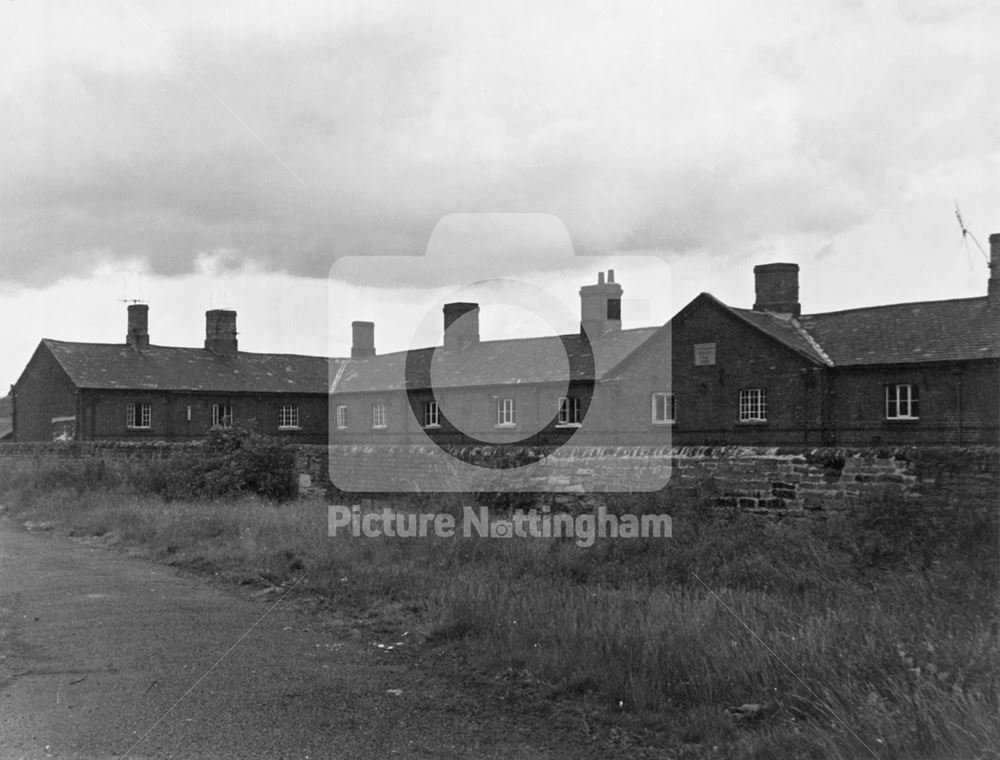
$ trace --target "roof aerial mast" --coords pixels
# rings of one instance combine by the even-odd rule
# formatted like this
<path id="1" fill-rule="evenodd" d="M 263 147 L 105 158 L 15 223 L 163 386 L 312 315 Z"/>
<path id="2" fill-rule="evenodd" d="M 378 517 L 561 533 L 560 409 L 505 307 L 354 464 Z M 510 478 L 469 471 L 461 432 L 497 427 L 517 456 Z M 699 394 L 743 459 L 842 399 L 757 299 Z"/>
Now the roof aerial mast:
<path id="1" fill-rule="evenodd" d="M 967 254 L 968 254 L 967 238 L 971 238 L 988 264 L 989 262 L 989 257 L 979 242 L 971 231 L 967 227 L 961 214 L 957 201 L 955 203 L 955 215 L 961 229 L 963 244 L 965 245 Z"/>

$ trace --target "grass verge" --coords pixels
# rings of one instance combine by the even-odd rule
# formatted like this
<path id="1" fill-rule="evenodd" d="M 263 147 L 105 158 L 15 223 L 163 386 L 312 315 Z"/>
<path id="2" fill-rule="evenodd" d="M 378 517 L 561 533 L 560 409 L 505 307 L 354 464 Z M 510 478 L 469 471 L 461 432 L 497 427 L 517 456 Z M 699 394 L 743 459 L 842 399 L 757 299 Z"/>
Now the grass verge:
<path id="1" fill-rule="evenodd" d="M 670 512 L 675 520 L 672 540 L 601 540 L 588 549 L 560 539 L 328 538 L 326 504 L 318 501 L 273 502 L 257 498 L 188 501 L 138 494 L 122 474 L 87 477 L 27 465 L 0 473 L 0 497 L 19 520 L 136 547 L 153 558 L 239 582 L 290 583 L 301 578 L 300 588 L 368 613 L 388 609 L 417 623 L 429 649 L 480 673 L 503 680 L 527 710 L 544 703 L 577 705 L 593 730 L 634 745 L 668 746 L 677 757 L 982 758 L 1000 756 L 1000 711 L 996 525 L 984 515 L 937 513 L 890 499 L 862 504 L 826 520 L 773 520 L 710 509 L 707 504 L 663 492 L 644 504 L 621 502 L 616 508 Z M 456 503 L 421 505 L 421 510 L 456 509 Z"/>

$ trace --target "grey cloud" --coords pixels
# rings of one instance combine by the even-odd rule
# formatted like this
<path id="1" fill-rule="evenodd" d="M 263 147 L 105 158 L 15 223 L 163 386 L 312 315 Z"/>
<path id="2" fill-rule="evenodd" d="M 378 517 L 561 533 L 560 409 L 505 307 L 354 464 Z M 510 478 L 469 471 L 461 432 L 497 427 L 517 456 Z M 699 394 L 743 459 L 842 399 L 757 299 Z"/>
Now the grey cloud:
<path id="1" fill-rule="evenodd" d="M 238 35 L 193 25 L 172 30 L 168 43 L 198 78 L 170 57 L 136 72 L 79 62 L 22 85 L 0 154 L 7 171 L 0 178 L 0 262 L 5 278 L 37 283 L 88 270 L 98 258 L 139 259 L 162 275 L 191 272 L 200 256 L 226 251 L 218 266 L 258 265 L 296 274 L 325 278 L 333 261 L 348 255 L 421 255 L 441 217 L 460 212 L 548 212 L 564 222 L 576 255 L 655 250 L 726 256 L 734 245 L 781 235 L 837 235 L 878 213 L 929 167 L 978 151 L 1000 127 L 997 116 L 968 113 L 985 102 L 985 83 L 963 75 L 969 59 L 960 51 L 916 33 L 923 22 L 884 11 L 862 26 L 859 11 L 800 14 L 779 31 L 754 17 L 730 19 L 734 59 L 699 50 L 699 40 L 669 39 L 690 58 L 675 59 L 652 43 L 666 34 L 621 15 L 607 38 L 620 45 L 632 35 L 629 51 L 601 39 L 602 20 L 575 14 L 569 6 L 525 29 L 508 20 L 475 23 L 455 9 L 370 17 L 360 10 L 293 37 L 252 31 Z M 465 281 L 497 257 L 517 269 L 550 267 L 544 236 L 532 246 L 509 240 L 506 252 L 497 246 L 497 240 L 467 241 L 468 256 L 433 277 Z M 549 40 L 551 56 L 536 48 L 539 38 Z"/>

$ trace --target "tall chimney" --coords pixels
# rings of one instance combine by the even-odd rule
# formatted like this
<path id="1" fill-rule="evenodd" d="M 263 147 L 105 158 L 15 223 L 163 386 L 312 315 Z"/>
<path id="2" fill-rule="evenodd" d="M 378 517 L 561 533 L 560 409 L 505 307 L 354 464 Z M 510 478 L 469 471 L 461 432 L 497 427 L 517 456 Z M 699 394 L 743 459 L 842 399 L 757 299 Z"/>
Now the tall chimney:
<path id="1" fill-rule="evenodd" d="M 756 300 L 753 306 L 753 311 L 763 311 L 800 316 L 798 277 L 799 265 L 792 263 L 774 263 L 754 266 Z"/>
<path id="2" fill-rule="evenodd" d="M 992 311 L 1000 311 L 1000 233 L 994 233 L 989 236 L 990 250 L 990 265 L 989 263 L 990 274 L 988 282 L 988 308 Z"/>
<path id="3" fill-rule="evenodd" d="M 581 332 L 586 332 L 588 336 L 593 337 L 621 329 L 621 305 L 622 287 L 614 281 L 614 270 L 608 270 L 606 280 L 604 272 L 599 272 L 597 284 L 584 286 L 580 288 L 581 306 Z"/>
<path id="4" fill-rule="evenodd" d="M 225 309 L 214 309 L 206 312 L 206 329 L 205 348 L 221 356 L 236 356 L 237 350 L 236 311 Z"/>
<path id="5" fill-rule="evenodd" d="M 131 304 L 126 308 L 128 313 L 126 343 L 134 349 L 141 350 L 149 347 L 148 321 L 148 304 Z"/>
<path id="6" fill-rule="evenodd" d="M 351 354 L 352 358 L 357 358 L 375 356 L 374 331 L 374 323 L 365 321 L 352 321 L 352 343 Z"/>
<path id="7" fill-rule="evenodd" d="M 458 302 L 446 304 L 443 306 L 444 322 L 444 336 L 443 343 L 445 351 L 460 351 L 479 343 L 479 307 L 477 303 Z"/>

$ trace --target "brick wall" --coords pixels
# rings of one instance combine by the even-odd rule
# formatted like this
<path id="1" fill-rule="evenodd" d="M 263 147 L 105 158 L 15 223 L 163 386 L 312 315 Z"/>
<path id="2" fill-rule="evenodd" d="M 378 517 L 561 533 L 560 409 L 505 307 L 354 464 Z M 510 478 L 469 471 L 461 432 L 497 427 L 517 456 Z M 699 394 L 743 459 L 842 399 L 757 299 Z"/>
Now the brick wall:
<path id="1" fill-rule="evenodd" d="M 584 475 L 619 487 L 652 468 L 671 468 L 670 487 L 711 496 L 719 505 L 770 513 L 807 514 L 848 507 L 856 498 L 892 492 L 933 507 L 996 510 L 1000 499 L 1000 451 L 995 447 L 832 448 L 690 447 L 671 448 L 646 446 L 613 447 L 565 446 L 549 458 L 548 477 L 559 479 L 568 489 Z M 98 460 L 115 461 L 168 457 L 197 443 L 147 442 L 0 443 L 0 468 L 18 461 L 77 464 Z M 381 491 L 402 483 L 419 468 L 426 468 L 433 446 L 398 445 L 389 460 L 375 459 L 365 445 L 346 446 L 336 453 L 357 467 L 358 478 L 371 476 Z M 294 446 L 301 490 L 319 494 L 327 489 L 330 448 L 319 445 Z M 496 490 L 503 490 L 512 470 L 496 470 Z M 474 453 L 480 456 L 493 455 L 484 447 Z"/>
<path id="2" fill-rule="evenodd" d="M 15 434 L 22 441 L 50 441 L 52 437 L 52 417 L 73 417 L 78 413 L 75 389 L 62 369 L 54 359 L 49 350 L 37 350 L 30 361 L 16 387 L 13 413 Z"/>
<path id="3" fill-rule="evenodd" d="M 155 458 L 164 458 L 200 445 L 193 442 L 141 441 L 50 442 L 0 442 L 0 468 L 16 462 L 34 462 L 40 464 L 82 464 L 96 460 L 115 461 L 140 461 Z"/>
<path id="4" fill-rule="evenodd" d="M 832 424 L 837 444 L 850 446 L 909 445 L 988 445 L 1000 439 L 1000 396 L 997 385 L 997 362 L 980 361 L 961 364 L 923 365 L 901 365 L 889 368 L 873 367 L 842 368 L 831 374 L 829 385 L 832 403 Z M 912 384 L 920 393 L 919 420 L 888 420 L 885 416 L 885 386 L 888 382 Z"/>
<path id="5" fill-rule="evenodd" d="M 570 489 L 581 477 L 605 483 L 611 492 L 647 476 L 650 469 L 670 469 L 669 487 L 712 496 L 717 504 L 763 512 L 806 513 L 847 507 L 854 500 L 890 492 L 935 506 L 995 510 L 1000 500 L 1000 451 L 995 447 L 823 448 L 734 447 L 564 446 L 549 458 L 548 476 Z M 367 445 L 335 447 L 339 467 L 352 470 L 357 483 L 369 483 L 372 491 L 399 487 L 430 466 L 442 467 L 433 446 L 399 444 L 375 457 Z M 299 469 L 314 486 L 327 482 L 330 451 L 327 447 L 297 447 Z M 513 490 L 507 484 L 518 475 L 514 470 L 497 470 L 495 487 L 481 490 Z M 489 456 L 492 452 L 479 448 L 478 455 Z M 524 490 L 537 490 L 526 480 Z"/>
<path id="6" fill-rule="evenodd" d="M 650 393 L 671 390 L 676 398 L 676 421 L 670 431 L 672 445 L 736 444 L 741 445 L 824 445 L 822 411 L 824 388 L 817 365 L 748 325 L 724 309 L 707 300 L 673 318 L 671 330 L 659 333 L 631 359 L 602 409 L 618 427 L 602 421 L 598 428 L 619 430 L 627 437 L 643 436 L 643 443 L 664 432 L 651 423 Z M 740 389 L 763 389 L 767 402 L 767 422 L 739 422 Z M 714 345 L 714 360 L 709 365 L 696 359 L 696 346 Z"/>
<path id="7" fill-rule="evenodd" d="M 78 440 L 109 441 L 127 439 L 135 441 L 159 439 L 188 440 L 206 436 L 212 422 L 212 405 L 218 403 L 228 403 L 232 406 L 235 427 L 251 425 L 264 434 L 285 436 L 307 443 L 321 443 L 327 441 L 327 398 L 325 394 L 304 395 L 197 393 L 150 391 L 102 391 L 82 391 L 82 411 L 78 432 Z M 148 403 L 151 407 L 151 427 L 147 430 L 126 428 L 126 405 L 130 403 Z M 296 404 L 299 408 L 300 431 L 279 431 L 279 410 L 284 403 Z"/>

